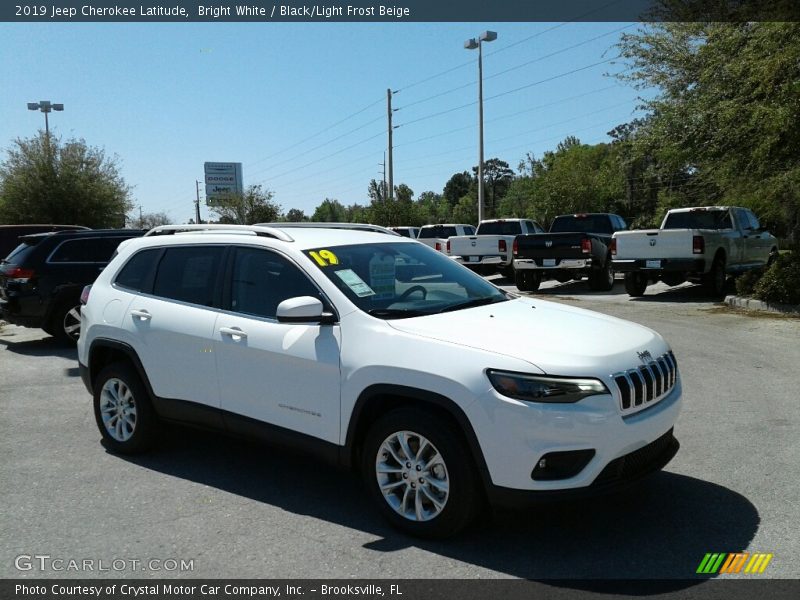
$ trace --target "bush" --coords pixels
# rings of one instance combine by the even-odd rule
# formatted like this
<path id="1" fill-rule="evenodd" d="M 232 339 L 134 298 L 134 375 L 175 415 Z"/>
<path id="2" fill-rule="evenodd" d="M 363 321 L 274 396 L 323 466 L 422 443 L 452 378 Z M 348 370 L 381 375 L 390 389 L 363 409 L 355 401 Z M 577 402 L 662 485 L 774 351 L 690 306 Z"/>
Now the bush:
<path id="1" fill-rule="evenodd" d="M 755 269 L 746 272 L 737 278 L 735 282 L 736 291 L 739 296 L 753 296 L 754 294 L 756 284 L 759 282 L 764 272 L 760 269 Z"/>
<path id="2" fill-rule="evenodd" d="M 800 251 L 794 251 L 780 255 L 773 265 L 766 272 L 754 286 L 754 296 L 766 302 L 795 305 L 800 304 Z"/>

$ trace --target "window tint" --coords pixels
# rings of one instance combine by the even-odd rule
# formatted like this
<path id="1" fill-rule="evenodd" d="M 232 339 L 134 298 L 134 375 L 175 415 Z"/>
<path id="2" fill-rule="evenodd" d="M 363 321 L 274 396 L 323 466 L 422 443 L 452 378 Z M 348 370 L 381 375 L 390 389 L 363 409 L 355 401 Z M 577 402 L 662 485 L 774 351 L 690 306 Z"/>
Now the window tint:
<path id="1" fill-rule="evenodd" d="M 457 235 L 456 228 L 452 226 L 447 226 L 437 225 L 435 226 L 422 228 L 418 237 L 423 239 L 428 238 L 447 238 Z M 474 228 L 471 232 L 467 230 L 466 235 L 470 235 L 474 234 Z"/>
<path id="2" fill-rule="evenodd" d="M 475 235 L 476 232 L 475 227 L 471 226 L 467 226 L 466 228 L 465 226 L 465 235 Z M 457 235 L 454 233 L 450 235 Z"/>
<path id="3" fill-rule="evenodd" d="M 692 211 L 673 213 L 669 214 L 664 224 L 664 229 L 714 229 L 712 230 L 732 228 L 730 213 L 726 210 L 692 210 Z"/>
<path id="4" fill-rule="evenodd" d="M 27 258 L 28 258 L 35 248 L 38 243 L 38 240 L 34 239 L 33 240 L 24 242 L 16 247 L 5 259 L 8 263 L 14 263 L 21 266 Z M 0 260 L 2 260 L 1 256 Z"/>
<path id="5" fill-rule="evenodd" d="M 126 264 L 117 276 L 115 282 L 116 285 L 135 291 L 142 291 L 143 287 L 152 268 L 161 250 L 159 249 L 148 249 L 135 254 Z"/>
<path id="6" fill-rule="evenodd" d="M 224 250 L 222 246 L 195 246 L 189 247 L 168 248 L 160 262 L 155 280 L 153 293 L 158 296 L 206 306 L 213 306 L 214 288 L 217 274 Z"/>
<path id="7" fill-rule="evenodd" d="M 762 227 L 761 226 L 757 218 L 752 211 L 747 210 L 746 213 L 749 219 L 750 225 L 753 230 L 758 230 Z"/>
<path id="8" fill-rule="evenodd" d="M 325 302 L 321 293 L 303 272 L 287 259 L 280 255 L 269 251 L 253 248 L 239 248 L 236 252 L 233 269 L 231 291 L 231 310 L 241 313 L 262 317 L 275 318 L 278 304 L 287 299 L 300 296 L 312 296 Z"/>
<path id="9" fill-rule="evenodd" d="M 493 222 L 481 223 L 478 228 L 479 235 L 517 235 L 521 233 L 521 223 L 518 221 L 497 221 Z"/>
<path id="10" fill-rule="evenodd" d="M 50 262 L 59 263 L 77 262 L 80 263 L 108 263 L 117 246 L 127 237 L 105 237 L 101 238 L 85 238 L 65 241 L 57 248 L 49 260 Z"/>
<path id="11" fill-rule="evenodd" d="M 594 233 L 609 234 L 613 233 L 611 222 L 608 216 L 604 215 L 593 215 L 568 215 L 556 217 L 553 222 L 550 229 L 551 233 L 579 232 L 584 233 Z"/>
<path id="12" fill-rule="evenodd" d="M 736 218 L 738 222 L 741 229 L 752 229 L 752 225 L 749 218 L 746 210 L 742 209 L 735 209 L 736 214 Z"/>

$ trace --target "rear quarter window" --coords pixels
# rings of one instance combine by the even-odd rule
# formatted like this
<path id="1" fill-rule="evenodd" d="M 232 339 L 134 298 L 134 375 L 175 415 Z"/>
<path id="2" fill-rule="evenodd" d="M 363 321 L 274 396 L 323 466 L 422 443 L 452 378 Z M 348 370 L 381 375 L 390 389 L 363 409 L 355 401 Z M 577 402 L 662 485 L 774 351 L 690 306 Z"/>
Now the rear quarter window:
<path id="1" fill-rule="evenodd" d="M 155 266 L 156 261 L 162 249 L 153 248 L 141 251 L 133 255 L 123 267 L 115 279 L 114 283 L 118 286 L 133 291 L 142 291 L 144 290 L 150 275 Z"/>

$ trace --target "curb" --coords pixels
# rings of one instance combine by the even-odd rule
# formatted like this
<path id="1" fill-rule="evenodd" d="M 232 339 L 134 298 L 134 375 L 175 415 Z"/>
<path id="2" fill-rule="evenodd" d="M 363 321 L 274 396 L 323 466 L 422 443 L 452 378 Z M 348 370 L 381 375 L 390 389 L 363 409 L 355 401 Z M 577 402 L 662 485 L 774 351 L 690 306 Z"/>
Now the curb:
<path id="1" fill-rule="evenodd" d="M 800 315 L 800 306 L 780 304 L 772 304 L 753 298 L 731 295 L 725 297 L 725 304 L 735 308 L 751 311 L 757 311 L 774 313 L 792 315 Z"/>

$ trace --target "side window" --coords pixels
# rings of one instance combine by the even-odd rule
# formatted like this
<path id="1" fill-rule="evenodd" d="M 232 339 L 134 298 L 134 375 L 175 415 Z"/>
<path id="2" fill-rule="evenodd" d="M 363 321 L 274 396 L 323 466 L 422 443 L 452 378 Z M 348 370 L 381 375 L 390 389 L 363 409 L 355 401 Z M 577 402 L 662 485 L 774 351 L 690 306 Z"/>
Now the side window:
<path id="1" fill-rule="evenodd" d="M 623 218 L 617 215 L 613 215 L 616 221 L 616 225 L 615 229 L 619 231 L 622 231 L 627 229 L 627 225 Z"/>
<path id="2" fill-rule="evenodd" d="M 759 230 L 761 227 L 760 223 L 755 215 L 752 211 L 748 210 L 746 212 L 749 219 L 750 225 L 753 230 Z"/>
<path id="3" fill-rule="evenodd" d="M 287 299 L 300 296 L 313 296 L 325 302 L 321 293 L 305 274 L 295 265 L 281 255 L 266 250 L 254 248 L 238 248 L 236 252 L 232 273 L 231 290 L 231 311 L 262 317 L 275 318 L 278 304 Z"/>
<path id="4" fill-rule="evenodd" d="M 85 238 L 65 241 L 57 248 L 49 260 L 54 263 L 108 263 L 117 246 L 126 238 L 122 237 L 98 237 L 96 238 Z"/>
<path id="5" fill-rule="evenodd" d="M 752 229 L 752 225 L 749 218 L 748 219 L 747 211 L 743 209 L 735 209 L 736 215 L 736 220 L 738 221 L 740 229 L 745 230 Z M 727 221 L 730 222 L 730 212 L 728 212 Z M 732 227 L 732 225 L 728 225 L 728 227 Z"/>
<path id="6" fill-rule="evenodd" d="M 465 230 L 465 235 L 471 236 L 475 235 L 475 228 L 472 226 L 468 226 L 464 228 Z"/>
<path id="7" fill-rule="evenodd" d="M 204 306 L 212 306 L 216 279 L 224 250 L 222 246 L 193 246 L 168 248 L 159 264 L 154 284 L 153 294 L 161 297 L 168 298 Z"/>
<path id="8" fill-rule="evenodd" d="M 118 286 L 134 291 L 142 291 L 145 285 L 161 249 L 154 248 L 141 251 L 132 256 L 118 274 L 114 282 Z"/>

